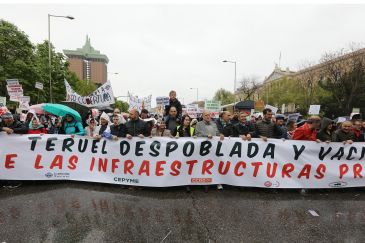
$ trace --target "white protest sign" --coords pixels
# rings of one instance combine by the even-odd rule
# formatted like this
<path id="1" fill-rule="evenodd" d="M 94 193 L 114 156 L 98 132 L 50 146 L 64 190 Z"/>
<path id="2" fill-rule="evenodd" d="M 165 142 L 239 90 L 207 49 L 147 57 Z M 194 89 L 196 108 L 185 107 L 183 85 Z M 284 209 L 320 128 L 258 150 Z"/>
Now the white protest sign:
<path id="1" fill-rule="evenodd" d="M 19 85 L 19 80 L 17 79 L 6 79 L 7 85 Z"/>
<path id="2" fill-rule="evenodd" d="M 308 114 L 313 115 L 318 115 L 320 112 L 320 105 L 310 105 L 310 107 L 308 113 Z"/>
<path id="3" fill-rule="evenodd" d="M 2 107 L 6 106 L 6 97 L 0 97 L 0 107 Z"/>
<path id="4" fill-rule="evenodd" d="M 43 83 L 37 82 L 35 84 L 35 88 L 41 90 L 43 90 Z"/>
<path id="5" fill-rule="evenodd" d="M 148 97 L 140 98 L 136 97 L 138 96 L 133 96 L 132 94 L 128 93 L 129 99 L 129 110 L 133 109 L 137 109 L 139 112 L 143 109 L 147 109 L 149 112 L 151 109 L 151 105 L 152 95 L 149 95 Z"/>
<path id="6" fill-rule="evenodd" d="M 293 120 L 291 121 L 297 122 L 300 116 L 300 113 L 291 113 L 293 114 L 288 114 L 288 120 L 287 118 L 288 121 Z"/>
<path id="7" fill-rule="evenodd" d="M 206 100 L 205 103 L 204 109 L 210 111 L 211 113 L 211 117 L 213 118 L 217 118 L 219 117 L 219 113 L 221 109 L 221 102 L 219 101 L 210 100 Z"/>
<path id="8" fill-rule="evenodd" d="M 266 143 L 260 139 L 253 139 L 248 142 L 238 138 L 225 139 L 222 144 L 217 136 L 212 139 L 200 138 L 195 139 L 185 138 L 174 139 L 168 138 L 145 138 L 121 139 L 117 141 L 103 139 L 98 142 L 100 146 L 95 146 L 94 139 L 81 136 L 43 135 L 34 140 L 34 135 L 9 135 L 0 132 L 0 146 L 2 150 L 0 154 L 0 180 L 70 180 L 141 186 L 162 187 L 190 185 L 228 184 L 236 186 L 274 188 L 318 188 L 365 187 L 365 168 L 362 164 L 365 144 L 360 142 L 345 146 L 341 143 L 331 142 L 330 144 L 307 141 L 299 141 L 275 139 L 269 139 Z M 52 151 L 47 150 L 49 138 L 57 138 L 52 140 Z M 172 141 L 175 146 L 168 146 Z M 67 151 L 63 148 L 67 144 Z M 301 153 L 297 152 L 301 147 Z"/>
<path id="9" fill-rule="evenodd" d="M 30 101 L 30 96 L 23 96 L 19 97 L 19 99 L 20 101 L 29 103 Z"/>
<path id="10" fill-rule="evenodd" d="M 159 105 L 160 105 L 164 107 L 168 105 L 169 105 L 169 97 L 165 96 L 159 96 L 161 97 L 156 97 L 156 104 Z"/>
<path id="11" fill-rule="evenodd" d="M 186 106 L 186 113 L 192 118 L 196 118 L 198 117 L 199 111 L 198 104 L 190 104 Z"/>
<path id="12" fill-rule="evenodd" d="M 271 110 L 273 114 L 276 114 L 278 110 L 278 108 L 267 104 L 266 106 L 265 104 L 265 110 L 267 108 Z"/>
<path id="13" fill-rule="evenodd" d="M 337 123 L 342 123 L 348 120 L 347 119 L 346 117 L 339 117 L 337 121 Z"/>
<path id="14" fill-rule="evenodd" d="M 30 107 L 28 102 L 24 101 L 26 102 L 22 101 L 19 101 L 19 109 L 22 110 L 29 110 Z"/>
<path id="15" fill-rule="evenodd" d="M 81 96 L 75 92 L 66 80 L 64 80 L 66 89 L 66 101 L 70 102 L 74 102 L 88 107 L 105 107 L 115 103 L 114 95 L 110 81 L 108 81 L 101 86 L 96 90 L 89 95 L 87 96 Z"/>

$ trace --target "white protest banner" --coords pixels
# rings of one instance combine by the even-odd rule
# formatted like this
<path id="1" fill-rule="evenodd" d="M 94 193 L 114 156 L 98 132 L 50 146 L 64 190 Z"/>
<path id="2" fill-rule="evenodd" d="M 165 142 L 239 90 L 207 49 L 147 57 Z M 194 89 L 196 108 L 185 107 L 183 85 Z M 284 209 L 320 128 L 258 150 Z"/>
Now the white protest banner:
<path id="1" fill-rule="evenodd" d="M 68 80 L 64 80 L 66 89 L 66 101 L 70 102 L 74 102 L 88 107 L 105 107 L 115 103 L 113 91 L 111 86 L 110 81 L 108 81 L 101 86 L 96 90 L 94 92 L 87 96 L 81 96 L 74 91 L 67 81 Z"/>
<path id="2" fill-rule="evenodd" d="M 318 115 L 320 112 L 320 105 L 310 105 L 310 107 L 308 113 L 308 114 L 313 115 Z"/>
<path id="3" fill-rule="evenodd" d="M 37 82 L 35 84 L 35 88 L 41 90 L 43 90 L 43 83 Z"/>
<path id="4" fill-rule="evenodd" d="M 128 93 L 129 99 L 129 110 L 133 109 L 137 109 L 139 112 L 143 109 L 147 109 L 149 112 L 151 109 L 151 105 L 152 95 L 149 95 L 148 97 L 140 98 L 136 97 L 138 96 L 133 96 L 132 94 Z"/>
<path id="5" fill-rule="evenodd" d="M 0 97 L 0 107 L 2 107 L 6 106 L 6 97 Z"/>
<path id="6" fill-rule="evenodd" d="M 267 108 L 271 110 L 273 114 L 276 114 L 278 110 L 278 108 L 267 104 L 266 106 L 265 104 L 265 109 L 267 109 Z"/>
<path id="7" fill-rule="evenodd" d="M 140 139 L 140 138 L 113 140 L 100 140 L 79 136 L 74 137 L 61 135 L 8 135 L 1 132 L 0 139 L 0 146 L 2 150 L 0 154 L 0 180 L 72 180 L 143 186 L 162 187 L 186 185 L 228 184 L 238 186 L 278 188 L 318 188 L 365 187 L 365 167 L 363 163 L 365 155 L 365 143 L 344 144 L 340 143 L 320 143 L 304 141 L 269 139 L 267 143 L 258 138 L 248 142 L 238 138 L 232 138 L 220 141 L 218 136 L 208 140 L 204 138 L 191 139 L 187 138 L 173 139 L 160 137 Z"/>

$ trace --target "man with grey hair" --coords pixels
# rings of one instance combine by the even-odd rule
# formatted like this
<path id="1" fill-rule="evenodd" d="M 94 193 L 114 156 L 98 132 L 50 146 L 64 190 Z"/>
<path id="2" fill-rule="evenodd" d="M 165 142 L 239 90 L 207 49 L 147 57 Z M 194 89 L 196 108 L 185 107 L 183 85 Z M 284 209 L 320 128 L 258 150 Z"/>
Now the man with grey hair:
<path id="1" fill-rule="evenodd" d="M 23 124 L 22 122 L 15 120 L 12 113 L 8 112 L 5 112 L 1 117 L 2 120 L 0 124 L 0 131 L 6 132 L 8 134 L 26 134 L 28 131 L 28 127 Z"/>
<path id="2" fill-rule="evenodd" d="M 195 128 L 195 133 L 197 137 L 207 137 L 208 139 L 212 139 L 214 135 L 215 136 L 220 136 L 221 141 L 222 140 L 224 139 L 224 135 L 220 133 L 217 127 L 216 123 L 211 120 L 211 114 L 208 110 L 204 110 L 203 113 L 203 120 L 197 123 L 196 130 Z M 224 187 L 220 184 L 218 184 L 217 187 L 217 189 L 222 190 L 223 188 Z M 208 186 L 205 186 L 205 190 L 207 193 L 208 187 Z"/>
<path id="3" fill-rule="evenodd" d="M 220 133 L 217 127 L 216 123 L 211 120 L 211 115 L 209 111 L 208 110 L 204 110 L 202 116 L 203 114 L 203 120 L 197 123 L 196 129 L 195 132 L 197 137 L 207 137 L 211 139 L 214 136 L 221 136 L 221 139 L 224 138 L 224 135 Z"/>

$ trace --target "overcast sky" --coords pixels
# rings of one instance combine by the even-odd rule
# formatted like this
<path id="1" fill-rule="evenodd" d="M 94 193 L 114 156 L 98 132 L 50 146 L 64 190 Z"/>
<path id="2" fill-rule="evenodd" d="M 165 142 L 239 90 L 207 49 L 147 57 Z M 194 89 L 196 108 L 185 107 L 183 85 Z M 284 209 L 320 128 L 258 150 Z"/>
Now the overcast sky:
<path id="1" fill-rule="evenodd" d="M 282 53 L 281 66 L 296 70 L 303 60 L 318 61 L 323 53 L 345 47 L 351 42 L 365 43 L 364 25 L 365 21 L 365 5 L 222 5 L 185 5 L 181 4 L 96 5 L 10 5 L 0 4 L 0 17 L 15 24 L 28 35 L 33 43 L 38 43 L 47 38 L 47 14 L 64 15 L 72 15 L 76 20 L 59 19 L 53 18 L 51 22 L 51 41 L 57 50 L 82 48 L 88 33 L 93 47 L 107 55 L 110 61 L 108 66 L 109 72 L 118 72 L 120 75 L 109 75 L 116 96 L 125 95 L 129 91 L 142 97 L 151 94 L 155 97 L 166 95 L 172 89 L 176 90 L 181 101 L 188 103 L 196 100 L 196 91 L 189 88 L 199 88 L 199 99 L 210 99 L 220 87 L 233 91 L 234 65 L 229 63 L 221 63 L 225 59 L 237 61 L 237 79 L 239 80 L 245 75 L 257 75 L 262 79 L 270 74 Z"/>

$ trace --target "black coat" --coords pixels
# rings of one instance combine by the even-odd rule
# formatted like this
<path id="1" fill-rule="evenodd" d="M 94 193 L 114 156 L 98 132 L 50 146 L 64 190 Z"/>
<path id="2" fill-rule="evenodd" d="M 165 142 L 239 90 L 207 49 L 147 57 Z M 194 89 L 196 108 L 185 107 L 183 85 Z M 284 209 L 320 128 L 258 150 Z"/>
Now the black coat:
<path id="1" fill-rule="evenodd" d="M 136 120 L 129 120 L 126 124 L 126 134 L 129 134 L 133 136 L 137 136 L 141 134 L 145 135 L 143 136 L 148 136 L 148 134 L 147 123 L 144 121 L 140 119 Z"/>
<path id="2" fill-rule="evenodd" d="M 242 123 L 239 122 L 239 123 L 234 124 L 233 129 L 233 137 L 239 137 L 241 135 L 245 135 L 251 134 L 252 136 L 253 130 L 250 126 L 250 124 Z"/>
<path id="3" fill-rule="evenodd" d="M 229 121 L 224 127 L 220 119 L 217 119 L 215 122 L 219 131 L 219 133 L 224 135 L 226 137 L 233 136 L 233 129 L 234 129 L 232 124 Z"/>
<path id="4" fill-rule="evenodd" d="M 182 106 L 179 100 L 177 99 L 176 98 L 173 102 L 170 98 L 170 101 L 168 102 L 170 102 L 168 106 L 166 106 L 165 111 L 166 115 L 169 115 L 169 111 L 172 106 L 176 107 L 177 113 L 177 117 L 180 118 L 181 118 L 182 114 Z"/>
<path id="5" fill-rule="evenodd" d="M 127 131 L 126 125 L 125 124 L 121 124 L 117 125 L 117 126 L 113 124 L 113 125 L 110 126 L 110 131 L 112 135 L 119 137 L 126 137 Z"/>
<path id="6" fill-rule="evenodd" d="M 5 127 L 9 128 L 13 130 L 15 134 L 27 134 L 28 132 L 28 127 L 23 123 L 17 120 L 14 120 L 13 124 L 7 125 L 3 122 L 1 122 L 0 127 L 0 131 L 2 131 L 2 128 Z"/>

